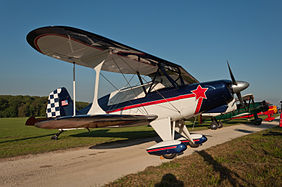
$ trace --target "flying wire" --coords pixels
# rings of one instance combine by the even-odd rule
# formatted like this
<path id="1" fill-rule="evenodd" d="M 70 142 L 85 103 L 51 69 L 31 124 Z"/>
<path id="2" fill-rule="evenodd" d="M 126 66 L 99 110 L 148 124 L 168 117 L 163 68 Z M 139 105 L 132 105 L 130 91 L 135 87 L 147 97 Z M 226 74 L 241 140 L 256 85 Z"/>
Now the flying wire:
<path id="1" fill-rule="evenodd" d="M 166 99 L 166 103 L 167 101 L 175 110 L 176 111 L 180 114 L 182 113 L 176 108 L 178 107 L 176 107 L 169 101 L 157 90 L 156 91 L 165 101 Z M 136 71 L 122 58 L 120 59 L 126 64 L 134 71 Z M 144 80 L 147 84 L 147 80 L 146 80 L 142 77 L 141 76 L 142 80 Z M 120 69 L 116 63 L 115 61 L 115 63 L 119 69 Z M 143 108 L 145 109 L 144 106 Z"/>
<path id="2" fill-rule="evenodd" d="M 136 95 L 135 91 L 130 84 L 130 83 L 127 79 L 124 74 L 121 70 L 119 66 L 117 64 L 114 58 L 112 56 L 112 59 L 116 66 L 119 70 L 123 77 L 127 83 L 127 86 L 128 84 L 130 88 L 135 96 L 136 97 L 137 97 L 137 93 Z M 148 113 L 146 109 L 145 109 L 143 105 L 143 108 L 144 110 L 147 114 L 148 116 Z M 137 106 L 137 110 L 142 113 L 142 111 L 140 111 L 140 110 Z M 133 101 L 128 100 L 133 104 L 135 104 L 131 102 Z M 131 80 L 133 78 L 132 76 Z M 128 65 L 127 62 L 126 64 Z M 130 65 L 129 67 L 131 68 Z"/>

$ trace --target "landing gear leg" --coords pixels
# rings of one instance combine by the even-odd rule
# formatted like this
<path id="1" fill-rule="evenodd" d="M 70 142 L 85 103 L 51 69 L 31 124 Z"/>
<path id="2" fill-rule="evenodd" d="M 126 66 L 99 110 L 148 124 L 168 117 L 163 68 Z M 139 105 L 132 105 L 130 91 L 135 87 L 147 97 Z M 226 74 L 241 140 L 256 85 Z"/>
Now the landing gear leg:
<path id="1" fill-rule="evenodd" d="M 64 130 L 59 130 L 59 132 L 55 134 L 55 135 L 51 137 L 51 140 L 58 140 L 60 134 L 64 132 Z"/>
<path id="2" fill-rule="evenodd" d="M 212 121 L 210 126 L 211 130 L 216 130 L 218 128 L 218 124 L 216 119 L 213 117 L 212 116 Z"/>
<path id="3" fill-rule="evenodd" d="M 222 128 L 223 126 L 222 122 L 220 121 L 218 121 L 218 128 Z"/>
<path id="4" fill-rule="evenodd" d="M 223 126 L 222 122 L 221 121 L 217 121 L 217 119 L 213 117 L 212 116 L 212 120 L 210 128 L 213 130 L 216 130 L 218 128 L 222 128 Z"/>
<path id="5" fill-rule="evenodd" d="M 176 124 L 175 130 L 182 136 L 186 138 L 188 141 L 189 139 L 189 146 L 193 148 L 196 148 L 200 146 L 200 144 L 195 144 L 188 130 L 185 125 L 183 120 L 179 121 Z"/>
<path id="6" fill-rule="evenodd" d="M 255 113 L 254 116 L 255 120 L 254 118 L 253 123 L 256 125 L 261 125 L 262 121 L 262 119 L 257 117 L 259 116 Z"/>

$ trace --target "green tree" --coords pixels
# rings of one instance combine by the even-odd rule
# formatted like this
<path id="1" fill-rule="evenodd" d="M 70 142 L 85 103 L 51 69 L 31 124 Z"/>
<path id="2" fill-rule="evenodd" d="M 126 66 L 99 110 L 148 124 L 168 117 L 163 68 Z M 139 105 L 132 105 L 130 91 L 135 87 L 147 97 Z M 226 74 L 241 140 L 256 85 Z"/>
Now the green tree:
<path id="1" fill-rule="evenodd" d="M 47 97 L 29 96 L 18 96 L 4 95 L 0 95 L 0 116 L 1 118 L 6 117 L 25 117 L 34 116 L 41 117 L 46 116 L 46 110 L 48 98 Z M 86 102 L 76 102 L 77 111 L 87 106 L 89 104 Z"/>

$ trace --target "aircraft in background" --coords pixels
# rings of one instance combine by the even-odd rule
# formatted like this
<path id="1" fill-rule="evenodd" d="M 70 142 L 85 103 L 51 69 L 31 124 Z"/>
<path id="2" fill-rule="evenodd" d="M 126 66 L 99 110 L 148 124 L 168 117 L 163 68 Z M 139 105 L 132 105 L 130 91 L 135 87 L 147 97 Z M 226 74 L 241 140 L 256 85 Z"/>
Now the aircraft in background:
<path id="1" fill-rule="evenodd" d="M 273 105 L 270 105 L 269 103 L 269 109 L 267 111 L 259 113 L 258 115 L 267 115 L 268 117 L 263 120 L 266 121 L 273 121 L 275 118 L 274 119 L 273 115 L 278 113 L 278 110 L 277 106 Z"/>
<path id="2" fill-rule="evenodd" d="M 184 123 L 184 119 L 193 117 L 210 110 L 229 103 L 234 99 L 233 94 L 240 95 L 240 92 L 248 87 L 249 83 L 236 81 L 229 67 L 232 80 L 220 80 L 201 83 L 180 66 L 160 58 L 106 38 L 86 31 L 70 27 L 62 26 L 51 26 L 36 29 L 30 32 L 27 36 L 28 43 L 36 50 L 41 53 L 60 60 L 73 64 L 73 101 L 65 88 L 59 88 L 50 93 L 48 99 L 48 103 L 46 113 L 48 118 L 36 118 L 32 117 L 27 120 L 26 125 L 33 125 L 40 128 L 51 129 L 94 128 L 116 126 L 137 125 L 150 124 L 155 131 L 160 137 L 162 141 L 148 148 L 147 153 L 154 155 L 161 155 L 167 158 L 173 158 L 187 149 L 187 145 L 195 146 L 203 144 L 207 139 L 204 135 L 198 134 L 190 134 Z M 87 107 L 79 111 L 76 111 L 75 102 L 76 95 L 75 94 L 75 65 L 81 65 L 95 70 L 96 74 L 93 102 Z M 105 71 L 119 73 L 124 77 L 127 75 L 136 75 L 140 83 L 136 86 L 130 85 L 130 81 L 127 81 L 128 87 L 119 89 L 109 94 L 98 99 L 99 82 L 101 71 Z M 175 139 L 175 132 L 179 133 L 182 137 L 181 139 Z M 54 137 L 57 139 L 62 130 Z"/>
<path id="3" fill-rule="evenodd" d="M 202 113 L 201 116 L 205 118 L 208 117 L 212 118 L 211 119 L 211 122 L 210 129 L 215 130 L 219 128 L 222 128 L 223 126 L 222 122 L 215 117 L 220 116 L 224 114 L 227 114 L 236 110 L 237 110 L 236 98 L 235 100 L 235 97 L 232 101 L 227 104 L 223 105 L 208 111 Z"/>
<path id="4" fill-rule="evenodd" d="M 240 91 L 233 91 L 236 93 L 237 97 L 237 99 L 233 98 L 233 100 L 227 104 L 222 105 L 218 107 L 212 109 L 208 111 L 203 112 L 201 115 L 201 117 L 210 117 L 212 122 L 211 123 L 210 127 L 212 130 L 216 130 L 218 128 L 222 128 L 223 126 L 221 121 L 216 118 L 218 116 L 224 115 L 237 110 L 237 103 L 239 100 L 242 106 L 244 106 L 245 105 L 243 101 Z M 232 81 L 233 85 L 235 85 L 239 87 L 245 86 L 247 88 L 249 85 L 243 82 L 237 81 L 236 81 L 234 76 L 232 72 L 229 64 L 227 60 L 227 62 L 229 71 Z M 234 89 L 236 89 L 235 87 Z"/>
<path id="5" fill-rule="evenodd" d="M 217 116 L 215 118 L 220 121 L 221 120 L 235 119 L 246 118 L 250 118 L 254 117 L 254 120 L 251 121 L 256 125 L 260 125 L 262 123 L 262 119 L 258 117 L 259 114 L 263 114 L 263 112 L 265 112 L 269 110 L 269 105 L 265 101 L 259 102 L 255 102 L 254 100 L 254 96 L 251 94 L 249 94 L 242 97 L 243 101 L 243 105 L 240 103 L 237 102 L 240 100 L 236 100 L 237 104 L 237 109 L 231 112 Z"/>
<path id="6" fill-rule="evenodd" d="M 277 107 L 268 103 L 264 101 L 260 102 L 254 102 L 254 105 L 257 106 L 257 116 L 266 115 L 267 115 L 267 118 L 264 119 L 264 121 L 273 121 L 275 118 L 272 116 L 278 112 Z M 253 114 L 248 114 L 246 115 L 235 117 L 233 119 L 247 118 L 251 118 L 256 116 Z"/>

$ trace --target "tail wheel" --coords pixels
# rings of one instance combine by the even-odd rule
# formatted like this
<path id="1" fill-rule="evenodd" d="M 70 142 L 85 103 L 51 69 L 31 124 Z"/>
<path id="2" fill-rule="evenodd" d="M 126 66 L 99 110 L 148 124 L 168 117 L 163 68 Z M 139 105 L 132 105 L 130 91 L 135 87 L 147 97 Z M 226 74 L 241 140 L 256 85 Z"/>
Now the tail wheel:
<path id="1" fill-rule="evenodd" d="M 176 157 L 177 155 L 177 153 L 170 153 L 172 154 L 167 154 L 161 155 L 165 158 L 168 159 L 172 159 Z"/>
<path id="2" fill-rule="evenodd" d="M 55 135 L 51 137 L 51 140 L 58 140 L 58 136 Z"/>

